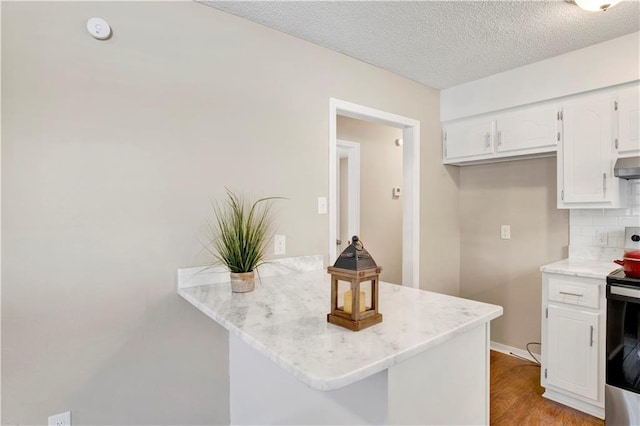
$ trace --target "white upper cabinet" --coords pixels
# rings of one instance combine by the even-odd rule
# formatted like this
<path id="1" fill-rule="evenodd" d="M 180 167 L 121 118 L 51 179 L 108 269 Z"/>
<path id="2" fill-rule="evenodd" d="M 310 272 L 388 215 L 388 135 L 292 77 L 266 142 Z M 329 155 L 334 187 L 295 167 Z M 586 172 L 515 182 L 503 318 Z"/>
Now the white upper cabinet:
<path id="1" fill-rule="evenodd" d="M 486 117 L 461 120 L 443 125 L 443 151 L 445 164 L 472 164 L 486 162 L 499 161 L 511 157 L 516 157 L 554 155 L 557 148 L 557 116 L 558 108 L 554 105 L 548 104 L 543 106 L 531 106 L 504 113 L 497 113 Z"/>
<path id="2" fill-rule="evenodd" d="M 581 97 L 565 103 L 561 115 L 561 128 L 562 140 L 558 149 L 558 208 L 614 208 L 622 206 L 624 197 L 622 190 L 626 185 L 613 176 L 614 152 L 614 136 L 615 98 L 613 94 L 609 93 Z"/>
<path id="3" fill-rule="evenodd" d="M 640 155 L 640 86 L 622 91 L 618 93 L 617 107 L 618 121 L 617 152 L 619 157 L 637 156 Z"/>
<path id="4" fill-rule="evenodd" d="M 498 116 L 496 120 L 497 136 L 497 141 L 496 152 L 501 153 L 520 153 L 525 154 L 535 152 L 544 152 L 555 151 L 558 139 L 557 134 L 558 110 L 555 105 L 548 105 L 540 107 L 534 107 L 508 114 Z"/>
<path id="5" fill-rule="evenodd" d="M 449 124 L 444 127 L 444 163 L 455 162 L 450 160 L 458 160 L 467 161 L 485 158 L 489 155 L 493 154 L 493 119 L 472 119 L 460 122 Z"/>
<path id="6" fill-rule="evenodd" d="M 562 199 L 566 202 L 607 202 L 611 193 L 607 194 L 607 179 L 611 179 L 610 169 L 613 132 L 613 100 L 611 96 L 606 95 L 580 99 L 566 104 L 563 110 L 563 126 L 564 136 L 561 148 L 561 156 L 562 174 L 564 183 L 561 189 L 564 193 Z"/>

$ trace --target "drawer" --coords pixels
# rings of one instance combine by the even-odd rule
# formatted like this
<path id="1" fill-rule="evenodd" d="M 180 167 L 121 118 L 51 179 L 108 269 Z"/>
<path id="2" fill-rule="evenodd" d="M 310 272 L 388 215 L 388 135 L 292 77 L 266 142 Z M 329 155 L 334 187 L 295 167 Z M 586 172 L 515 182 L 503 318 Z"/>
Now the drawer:
<path id="1" fill-rule="evenodd" d="M 548 280 L 548 299 L 568 304 L 589 307 L 599 309 L 599 298 L 600 286 L 596 284 L 590 284 L 567 278 L 555 276 L 550 276 Z"/>

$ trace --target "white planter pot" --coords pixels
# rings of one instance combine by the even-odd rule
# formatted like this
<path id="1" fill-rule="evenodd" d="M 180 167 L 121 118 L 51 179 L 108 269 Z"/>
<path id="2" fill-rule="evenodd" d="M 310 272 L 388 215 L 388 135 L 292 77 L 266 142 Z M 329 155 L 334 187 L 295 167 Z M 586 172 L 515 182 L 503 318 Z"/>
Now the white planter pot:
<path id="1" fill-rule="evenodd" d="M 230 273 L 230 279 L 232 292 L 237 293 L 241 293 L 250 292 L 255 289 L 255 271 L 240 273 Z"/>

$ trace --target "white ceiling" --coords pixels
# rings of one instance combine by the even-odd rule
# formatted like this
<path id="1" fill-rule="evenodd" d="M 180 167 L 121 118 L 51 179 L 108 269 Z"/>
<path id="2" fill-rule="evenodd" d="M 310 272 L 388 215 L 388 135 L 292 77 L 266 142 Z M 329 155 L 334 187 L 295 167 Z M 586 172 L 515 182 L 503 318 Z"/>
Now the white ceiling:
<path id="1" fill-rule="evenodd" d="M 200 1 L 205 4 L 356 58 L 438 89 L 446 88 L 535 62 L 640 30 L 640 0 L 626 0 L 605 12 L 587 12 L 563 0 L 533 1 L 457 1 Z"/>

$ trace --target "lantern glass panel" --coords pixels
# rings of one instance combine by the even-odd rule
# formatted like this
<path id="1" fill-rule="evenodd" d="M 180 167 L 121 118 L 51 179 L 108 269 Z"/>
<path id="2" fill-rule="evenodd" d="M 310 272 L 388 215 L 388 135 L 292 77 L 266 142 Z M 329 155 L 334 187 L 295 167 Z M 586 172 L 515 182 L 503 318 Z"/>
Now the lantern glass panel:
<path id="1" fill-rule="evenodd" d="M 352 307 L 353 299 L 354 295 L 350 287 L 350 283 L 347 283 L 347 288 L 348 288 L 346 292 L 342 293 L 342 299 L 345 312 L 350 314 L 352 311 Z M 367 303 L 366 294 L 360 288 L 359 309 L 361 313 L 366 311 L 366 307 Z"/>
<path id="2" fill-rule="evenodd" d="M 338 297 L 337 304 L 339 309 L 344 311 L 344 302 L 345 298 L 344 297 L 346 292 L 350 290 L 350 283 L 345 281 L 339 280 L 338 281 L 338 293 L 337 291 Z"/>

